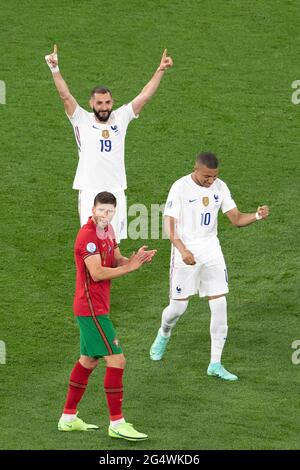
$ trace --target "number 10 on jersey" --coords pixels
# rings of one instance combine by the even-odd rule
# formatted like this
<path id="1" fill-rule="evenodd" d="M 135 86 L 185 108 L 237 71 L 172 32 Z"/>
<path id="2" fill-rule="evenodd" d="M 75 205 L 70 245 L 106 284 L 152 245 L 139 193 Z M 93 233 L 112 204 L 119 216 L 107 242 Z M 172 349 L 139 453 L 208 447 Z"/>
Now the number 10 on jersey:
<path id="1" fill-rule="evenodd" d="M 200 225 L 203 226 L 203 225 L 208 226 L 210 223 L 211 218 L 211 214 L 208 212 L 206 213 L 201 213 L 201 220 Z"/>
<path id="2" fill-rule="evenodd" d="M 100 142 L 101 146 L 101 152 L 110 152 L 112 147 L 112 143 L 111 140 L 102 140 L 101 138 Z"/>

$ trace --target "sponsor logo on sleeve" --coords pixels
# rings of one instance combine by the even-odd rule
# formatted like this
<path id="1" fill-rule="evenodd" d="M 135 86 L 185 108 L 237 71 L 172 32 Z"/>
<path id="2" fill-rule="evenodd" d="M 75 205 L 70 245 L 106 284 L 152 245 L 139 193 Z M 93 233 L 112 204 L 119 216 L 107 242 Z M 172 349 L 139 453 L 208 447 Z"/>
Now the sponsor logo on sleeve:
<path id="1" fill-rule="evenodd" d="M 92 253 L 94 253 L 95 252 L 97 248 L 95 244 L 92 242 L 91 242 L 87 244 L 86 247 L 87 252 Z"/>

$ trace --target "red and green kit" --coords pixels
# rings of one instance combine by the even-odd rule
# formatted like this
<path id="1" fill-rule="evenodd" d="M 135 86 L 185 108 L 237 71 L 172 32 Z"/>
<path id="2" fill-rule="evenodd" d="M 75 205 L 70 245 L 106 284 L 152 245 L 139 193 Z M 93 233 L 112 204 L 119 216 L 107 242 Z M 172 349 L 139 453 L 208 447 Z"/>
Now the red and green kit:
<path id="1" fill-rule="evenodd" d="M 76 288 L 73 307 L 80 329 L 80 354 L 97 358 L 114 354 L 121 354 L 122 350 L 119 344 L 115 330 L 109 315 L 110 305 L 110 292 L 111 280 L 94 281 L 90 275 L 84 261 L 88 256 L 99 255 L 101 258 L 101 264 L 105 267 L 113 267 L 114 261 L 114 251 L 118 246 L 116 242 L 114 232 L 111 224 L 103 231 L 98 230 L 97 226 L 90 216 L 87 224 L 80 229 L 75 242 L 74 252 L 76 265 Z"/>

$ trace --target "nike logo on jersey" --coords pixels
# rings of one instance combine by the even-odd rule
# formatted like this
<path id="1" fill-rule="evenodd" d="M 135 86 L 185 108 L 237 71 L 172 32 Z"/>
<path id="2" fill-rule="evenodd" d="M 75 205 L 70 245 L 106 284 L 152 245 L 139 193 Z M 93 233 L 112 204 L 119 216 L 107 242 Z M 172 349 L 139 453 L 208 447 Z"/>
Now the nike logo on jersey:
<path id="1" fill-rule="evenodd" d="M 98 130 L 100 130 L 100 128 L 99 128 L 94 125 L 92 127 Z"/>
<path id="2" fill-rule="evenodd" d="M 197 200 L 197 197 L 196 199 L 190 200 L 188 201 L 191 203 Z"/>

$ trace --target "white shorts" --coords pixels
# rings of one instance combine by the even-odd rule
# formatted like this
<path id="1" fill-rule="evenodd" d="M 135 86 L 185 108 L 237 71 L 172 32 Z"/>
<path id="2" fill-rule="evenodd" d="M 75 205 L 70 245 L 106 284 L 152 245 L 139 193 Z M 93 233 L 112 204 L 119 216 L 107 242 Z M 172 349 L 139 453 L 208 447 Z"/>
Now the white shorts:
<path id="1" fill-rule="evenodd" d="M 118 242 L 122 239 L 127 239 L 127 211 L 126 196 L 124 191 L 123 191 L 113 193 L 117 200 L 116 212 L 112 220 L 111 224 L 114 229 L 116 237 L 116 241 Z M 80 225 L 82 226 L 87 223 L 88 218 L 92 215 L 92 209 L 95 197 L 101 190 L 97 191 L 85 190 L 79 190 L 78 203 L 78 208 L 80 220 Z"/>
<path id="2" fill-rule="evenodd" d="M 178 262 L 178 253 L 174 254 L 175 250 L 172 250 L 170 272 L 170 298 L 175 300 L 178 299 L 184 299 L 199 293 L 199 297 L 213 296 L 229 293 L 228 284 L 228 275 L 224 257 L 220 248 L 213 251 L 213 255 L 201 260 L 201 256 L 197 256 L 192 250 L 196 260 L 196 265 L 186 265 L 182 262 Z"/>

